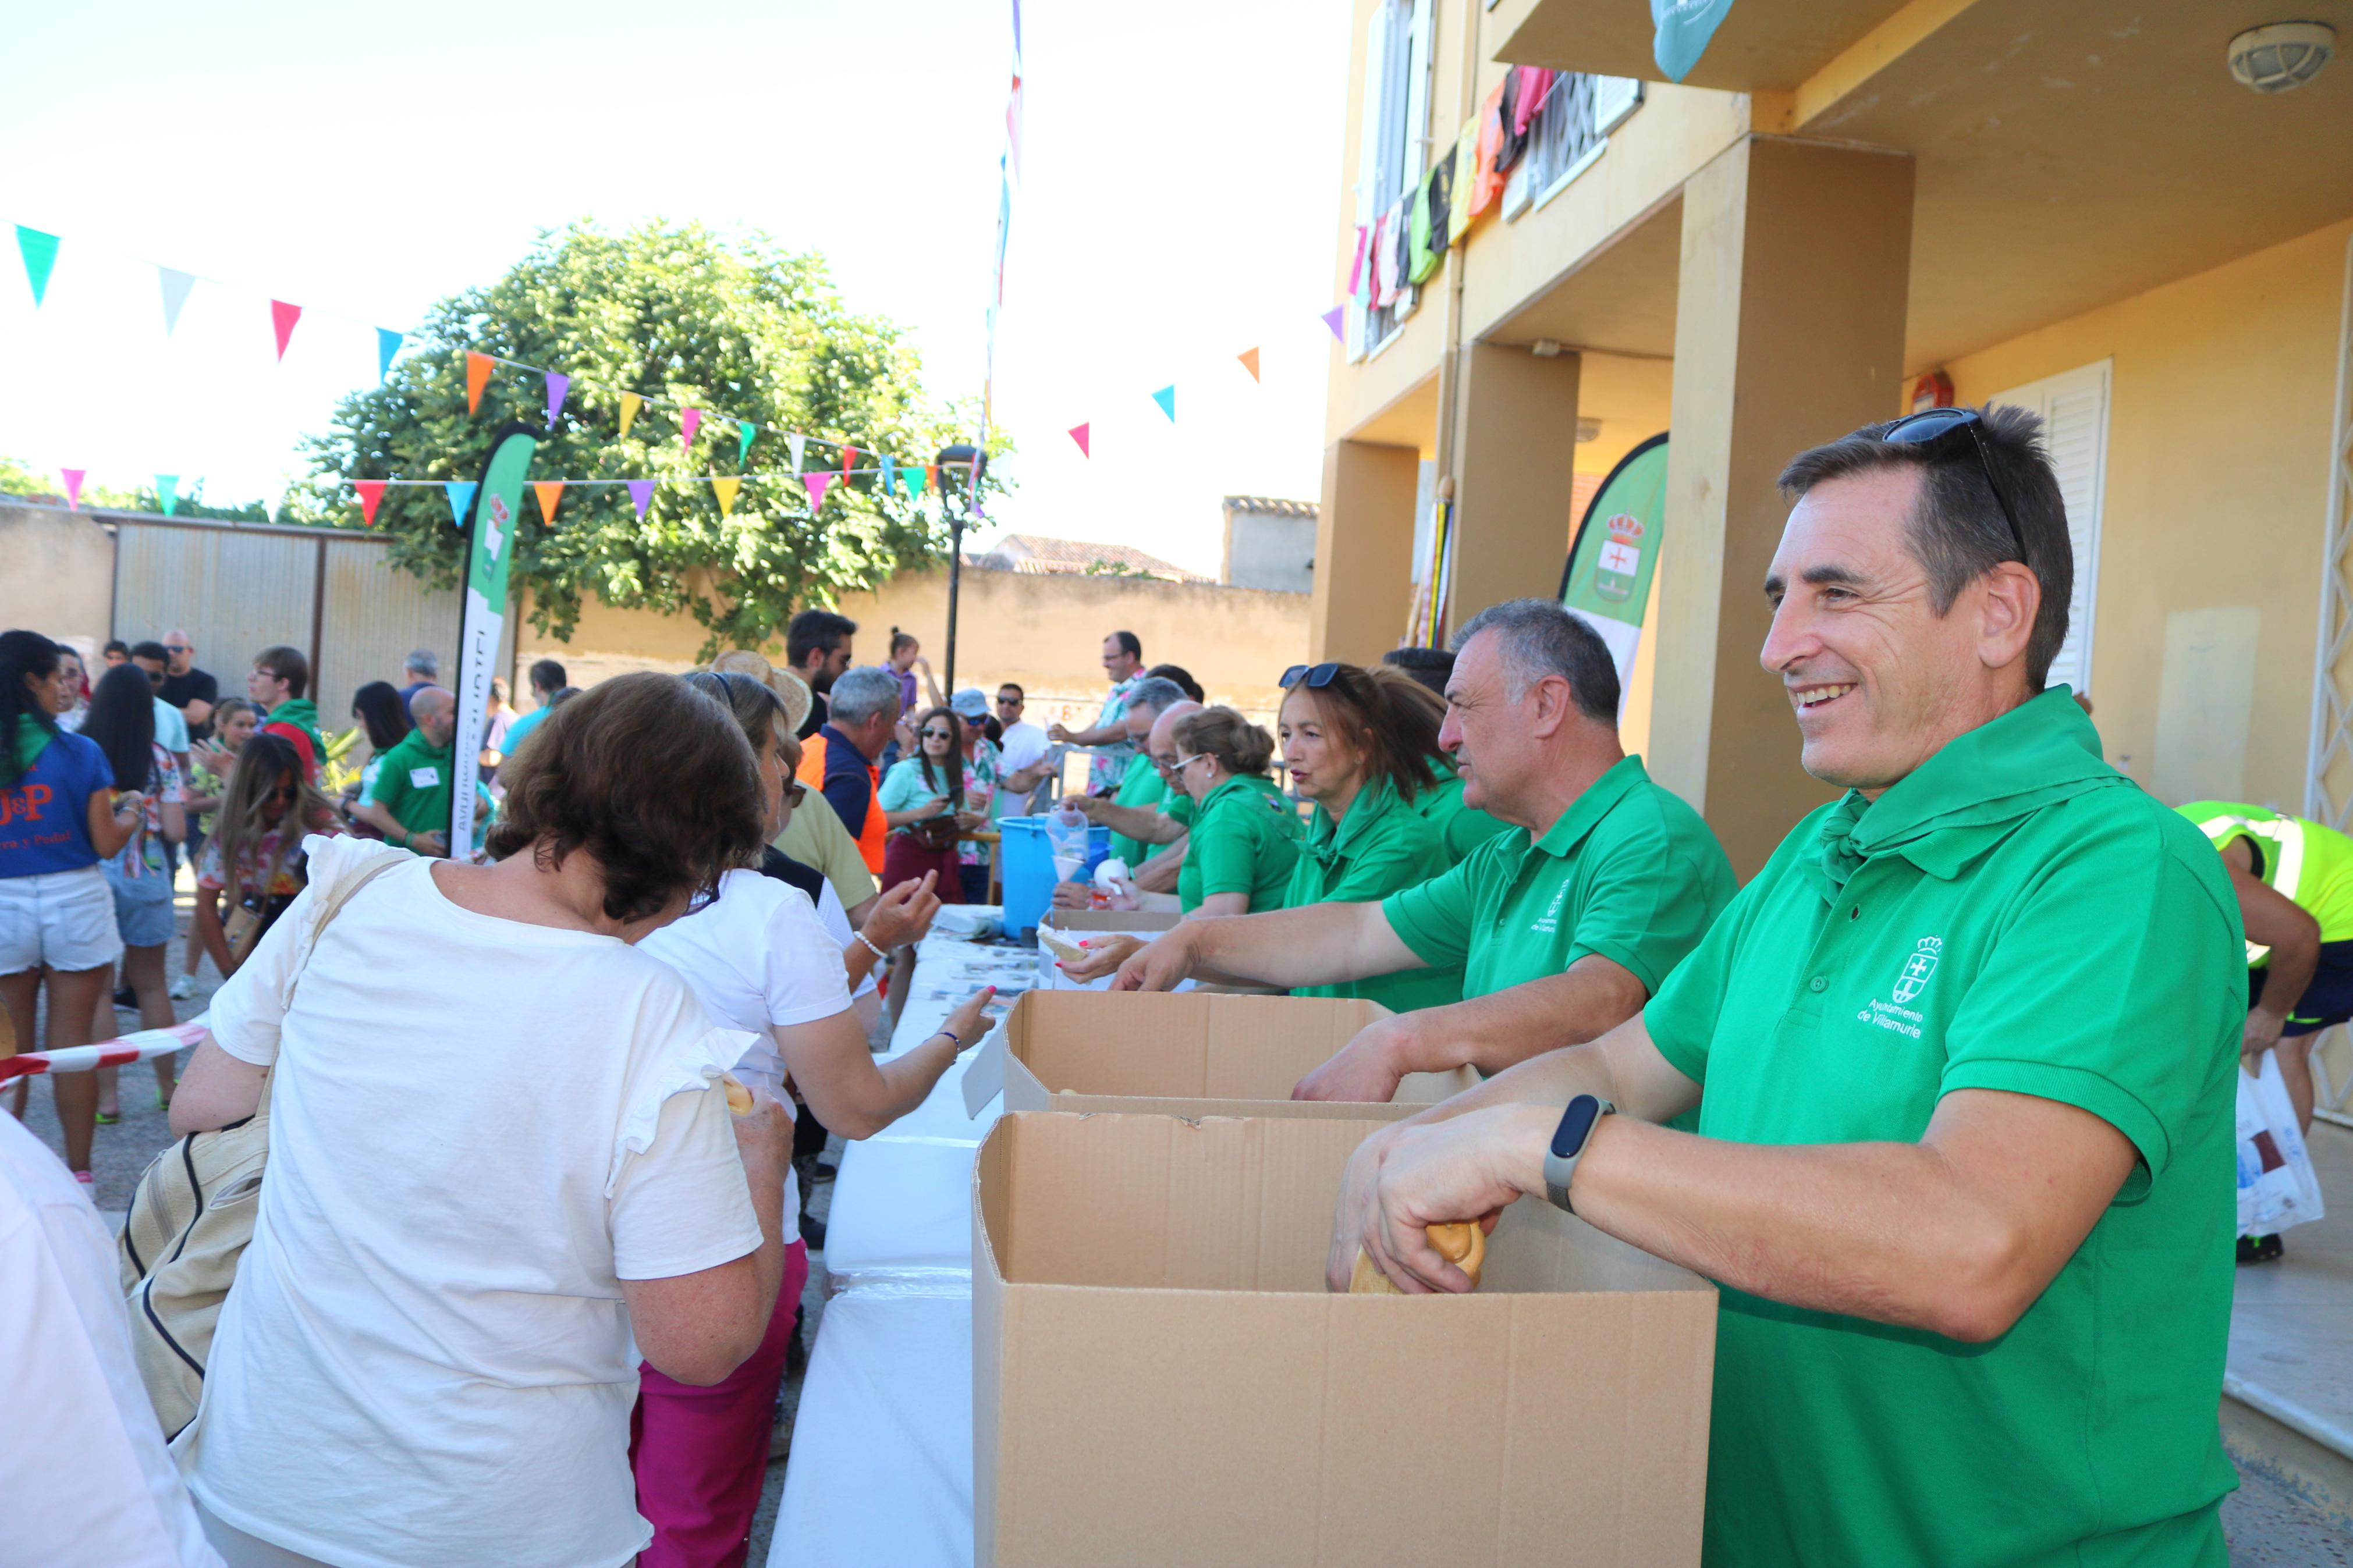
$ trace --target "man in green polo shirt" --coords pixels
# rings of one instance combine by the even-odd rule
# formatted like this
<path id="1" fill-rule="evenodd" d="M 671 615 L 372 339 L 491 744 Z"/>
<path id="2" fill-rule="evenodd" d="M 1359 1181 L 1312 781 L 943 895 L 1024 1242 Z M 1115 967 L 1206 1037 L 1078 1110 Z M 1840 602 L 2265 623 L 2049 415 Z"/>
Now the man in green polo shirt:
<path id="1" fill-rule="evenodd" d="M 1424 1224 L 1484 1216 L 1525 1194 L 1721 1284 L 1704 1557 L 1711 1568 L 1839 1563 L 2172 1568 L 2225 1563 L 2216 1505 L 2234 1482 L 2216 1426 L 2233 1285 L 2235 1068 L 2245 994 L 2238 905 L 2205 837 L 2103 762 L 2097 735 L 2065 688 L 2042 689 L 2065 633 L 2073 564 L 2063 504 L 2031 414 L 1952 409 L 1865 429 L 1796 458 L 1781 479 L 1796 500 L 1765 585 L 1775 616 L 1761 657 L 1794 707 L 1806 772 L 1848 793 L 1803 819 L 1641 1016 L 1591 1043 L 1548 1054 L 1366 1140 L 1344 1177 L 1330 1260 L 1339 1289 L 1359 1248 L 1408 1293 L 1469 1283 L 1428 1247 Z M 1697 1135 L 1659 1125 L 1697 1104 Z"/>
<path id="2" fill-rule="evenodd" d="M 448 854 L 447 836 L 452 815 L 453 781 L 459 772 L 452 763 L 456 710 L 455 695 L 437 686 L 418 690 L 410 703 L 417 727 L 385 753 L 369 797 L 352 807 L 353 818 L 374 826 L 391 842 L 428 857 Z M 476 783 L 478 822 L 487 826 L 492 810 L 489 798 Z M 472 769 L 465 769 L 469 783 L 472 782 Z"/>
<path id="3" fill-rule="evenodd" d="M 1126 960 L 1113 988 L 1164 990 L 1196 973 L 1287 987 L 1326 985 L 1422 967 L 1463 966 L 1463 1002 L 1397 1015 L 1371 1026 L 1298 1087 L 1300 1098 L 1387 1101 L 1405 1074 L 1472 1065 L 1490 1073 L 1563 1045 L 1592 1038 L 1632 1016 L 1695 944 L 1735 890 L 1729 863 L 1707 826 L 1683 801 L 1650 782 L 1639 758 L 1625 756 L 1617 736 L 1618 679 L 1607 647 L 1588 626 L 1551 600 L 1522 599 L 1489 607 L 1461 630 L 1439 744 L 1456 758 L 1466 804 L 1523 831 L 1497 833 L 1443 875 L 1378 902 L 1323 903 L 1237 919 L 1187 922 Z"/>

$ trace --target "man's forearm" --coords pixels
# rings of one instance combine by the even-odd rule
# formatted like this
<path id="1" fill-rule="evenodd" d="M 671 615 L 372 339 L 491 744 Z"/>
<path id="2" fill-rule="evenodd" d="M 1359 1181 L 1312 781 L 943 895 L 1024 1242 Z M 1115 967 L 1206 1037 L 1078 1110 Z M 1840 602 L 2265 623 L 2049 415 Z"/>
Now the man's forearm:
<path id="1" fill-rule="evenodd" d="M 1261 984 L 1286 987 L 1335 984 L 1423 965 L 1390 931 L 1377 904 L 1319 903 L 1258 914 L 1186 922 L 1196 967 Z"/>
<path id="2" fill-rule="evenodd" d="M 396 845 L 405 844 L 410 837 L 409 831 L 380 803 L 373 801 L 353 803 L 350 810 L 351 819 L 375 827 L 388 841 Z"/>
<path id="3" fill-rule="evenodd" d="M 1146 859 L 1143 866 L 1134 868 L 1134 880 L 1139 891 L 1172 894 L 1176 889 L 1188 844 L 1188 837 L 1180 833 L 1176 841 L 1166 848 Z"/>
<path id="4" fill-rule="evenodd" d="M 1087 814 L 1092 821 L 1107 826 L 1113 832 L 1145 843 L 1158 845 L 1169 843 L 1183 833 L 1183 827 L 1155 808 L 1150 810 L 1118 805 L 1110 801 L 1095 800 Z"/>
<path id="5" fill-rule="evenodd" d="M 1543 1054 L 1595 1039 L 1639 1012 L 1648 998 L 1646 989 L 1629 972 L 1608 959 L 1588 954 L 1563 972 L 1453 1005 L 1400 1014 L 1395 1023 L 1403 1057 L 1394 1064 L 1403 1072 L 1445 1072 L 1468 1065 L 1492 1076 Z"/>

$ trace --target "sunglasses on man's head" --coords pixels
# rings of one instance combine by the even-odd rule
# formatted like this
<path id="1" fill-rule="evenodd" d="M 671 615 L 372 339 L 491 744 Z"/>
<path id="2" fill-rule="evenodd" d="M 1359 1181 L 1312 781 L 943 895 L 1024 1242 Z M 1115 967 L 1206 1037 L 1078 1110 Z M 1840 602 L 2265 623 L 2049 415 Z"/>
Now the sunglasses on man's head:
<path id="1" fill-rule="evenodd" d="M 1977 455 L 1982 472 L 2010 530 L 2015 550 L 2015 557 L 2021 564 L 2027 561 L 2027 552 L 2017 519 L 1998 479 L 1982 432 L 1984 421 L 1978 410 L 1963 407 L 1934 408 L 1896 420 L 1879 437 L 1888 444 L 1927 446 L 1966 429 Z"/>
<path id="2" fill-rule="evenodd" d="M 1308 687 L 1318 689 L 1327 687 L 1335 678 L 1342 664 L 1335 660 L 1314 665 L 1299 664 L 1290 667 L 1282 676 L 1279 685 L 1286 690 L 1299 684 L 1303 678 Z"/>

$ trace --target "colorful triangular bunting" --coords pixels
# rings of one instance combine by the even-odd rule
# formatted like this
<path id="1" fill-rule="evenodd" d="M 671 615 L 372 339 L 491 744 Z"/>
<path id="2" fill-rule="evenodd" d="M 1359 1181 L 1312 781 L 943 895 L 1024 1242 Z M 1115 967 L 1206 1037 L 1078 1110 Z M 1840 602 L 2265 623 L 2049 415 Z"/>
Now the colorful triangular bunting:
<path id="1" fill-rule="evenodd" d="M 175 514 L 178 499 L 177 491 L 178 476 L 170 474 L 156 474 L 155 479 L 155 489 L 162 513 L 168 517 Z"/>
<path id="2" fill-rule="evenodd" d="M 618 436 L 626 438 L 632 423 L 642 406 L 645 400 L 638 395 L 626 392 L 621 395 Z M 639 510 L 641 516 L 644 509 L 641 505 Z"/>
<path id="3" fill-rule="evenodd" d="M 547 415 L 546 421 L 548 429 L 553 433 L 567 395 L 571 378 L 566 374 L 551 371 L 545 374 Z"/>
<path id="4" fill-rule="evenodd" d="M 372 527 L 386 486 L 384 481 L 354 481 L 353 487 L 358 496 L 364 524 Z"/>
<path id="5" fill-rule="evenodd" d="M 711 482 L 723 519 L 726 518 L 731 514 L 742 480 L 740 476 L 713 477 Z"/>
<path id="6" fill-rule="evenodd" d="M 531 486 L 538 500 L 543 524 L 552 526 L 555 518 L 561 496 L 565 487 L 565 480 L 533 481 Z"/>
<path id="7" fill-rule="evenodd" d="M 47 287 L 60 244 L 59 237 L 18 225 L 16 231 L 20 251 L 37 309 L 44 303 Z"/>
<path id="8" fill-rule="evenodd" d="M 281 363 L 290 342 L 291 334 L 302 313 L 302 307 L 273 299 L 270 302 L 270 307 L 278 359 Z"/>
<path id="9" fill-rule="evenodd" d="M 469 351 L 466 357 L 466 368 L 468 400 L 470 415 L 478 414 L 480 402 L 495 363 L 492 356 L 477 352 Z"/>
<path id="10" fill-rule="evenodd" d="M 1346 307 L 1343 305 L 1335 307 L 1321 315 L 1319 319 L 1326 325 L 1335 341 L 1345 342 L 1344 324 Z"/>
<path id="11" fill-rule="evenodd" d="M 60 472 L 68 493 L 69 507 L 75 510 L 79 510 L 79 500 L 86 477 L 86 469 L 62 468 Z"/>
<path id="12" fill-rule="evenodd" d="M 445 481 L 445 493 L 450 508 L 454 525 L 460 528 L 465 526 L 466 515 L 478 488 L 478 481 Z"/>
<path id="13" fill-rule="evenodd" d="M 1086 422 L 1071 428 L 1069 434 L 1078 446 L 1083 456 L 1091 458 L 1091 422 Z"/>
<path id="14" fill-rule="evenodd" d="M 852 446 L 846 446 L 841 448 L 841 460 L 840 474 L 846 480 L 854 467 L 860 449 Z"/>
<path id="15" fill-rule="evenodd" d="M 682 451 L 690 453 L 702 416 L 701 410 L 690 407 L 684 410 L 681 417 L 681 435 Z"/>
<path id="16" fill-rule="evenodd" d="M 759 427 L 752 422 L 738 420 L 737 424 L 739 447 L 738 463 L 740 468 L 744 466 L 750 450 L 756 437 Z"/>
<path id="17" fill-rule="evenodd" d="M 192 274 L 167 268 L 158 267 L 163 309 L 167 337 L 172 335 L 195 279 Z"/>
<path id="18" fill-rule="evenodd" d="M 804 468 L 807 437 L 799 433 L 788 434 L 788 448 L 791 468 L 797 475 Z"/>
<path id="19" fill-rule="evenodd" d="M 1151 394 L 1152 398 L 1173 424 L 1175 417 L 1176 387 L 1172 384 Z"/>
<path id="20" fill-rule="evenodd" d="M 395 330 L 377 328 L 376 334 L 378 350 L 380 381 L 387 378 L 391 364 L 403 342 L 405 334 Z"/>
<path id="21" fill-rule="evenodd" d="M 818 471 L 800 475 L 801 480 L 808 494 L 810 509 L 813 513 L 821 508 L 828 487 L 838 477 L 831 472 Z"/>
<path id="22" fill-rule="evenodd" d="M 1255 346 L 1240 353 L 1237 357 L 1240 362 L 1251 376 L 1254 383 L 1261 381 L 1260 363 L 1260 350 Z"/>
<path id="23" fill-rule="evenodd" d="M 634 479 L 626 482 L 638 519 L 642 521 L 648 510 L 653 489 L 653 481 L 645 479 Z"/>
<path id="24" fill-rule="evenodd" d="M 892 458 L 887 453 L 877 454 L 880 471 L 879 492 L 886 500 L 894 494 L 897 465 Z"/>

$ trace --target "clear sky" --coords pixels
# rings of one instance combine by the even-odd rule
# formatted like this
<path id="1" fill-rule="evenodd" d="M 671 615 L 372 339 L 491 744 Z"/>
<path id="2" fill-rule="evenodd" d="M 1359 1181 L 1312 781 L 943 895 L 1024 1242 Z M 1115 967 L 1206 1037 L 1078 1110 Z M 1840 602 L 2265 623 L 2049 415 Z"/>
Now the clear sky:
<path id="1" fill-rule="evenodd" d="M 0 106 L 0 217 L 64 237 L 46 306 L 36 313 L 6 228 L 0 240 L 0 453 L 126 488 L 174 471 L 221 503 L 269 494 L 339 395 L 375 379 L 375 326 L 408 328 L 434 298 L 498 276 L 543 228 L 588 216 L 616 228 L 652 216 L 766 232 L 827 257 L 847 301 L 911 328 L 935 395 L 977 394 L 1011 33 L 1006 0 L 901 0 L 900 4 L 492 5 L 417 0 L 394 8 L 278 4 L 200 7 L 132 3 L 15 8 L 7 26 L 15 68 Z M 1180 8 L 1088 0 L 1025 0 L 1026 130 L 997 362 L 996 421 L 1018 444 L 996 527 L 1138 545 L 1192 568 L 1217 569 L 1222 493 L 1315 497 L 1342 156 L 1347 17 L 1345 0 L 1199 0 Z M 155 262 L 236 285 L 198 284 L 167 340 Z M 283 365 L 275 363 L 269 297 L 307 307 Z M 1254 385 L 1233 356 L 1259 346 L 1264 384 Z M 1176 384 L 1173 426 L 1149 395 Z M 1064 432 L 1092 422 L 1092 459 Z"/>

